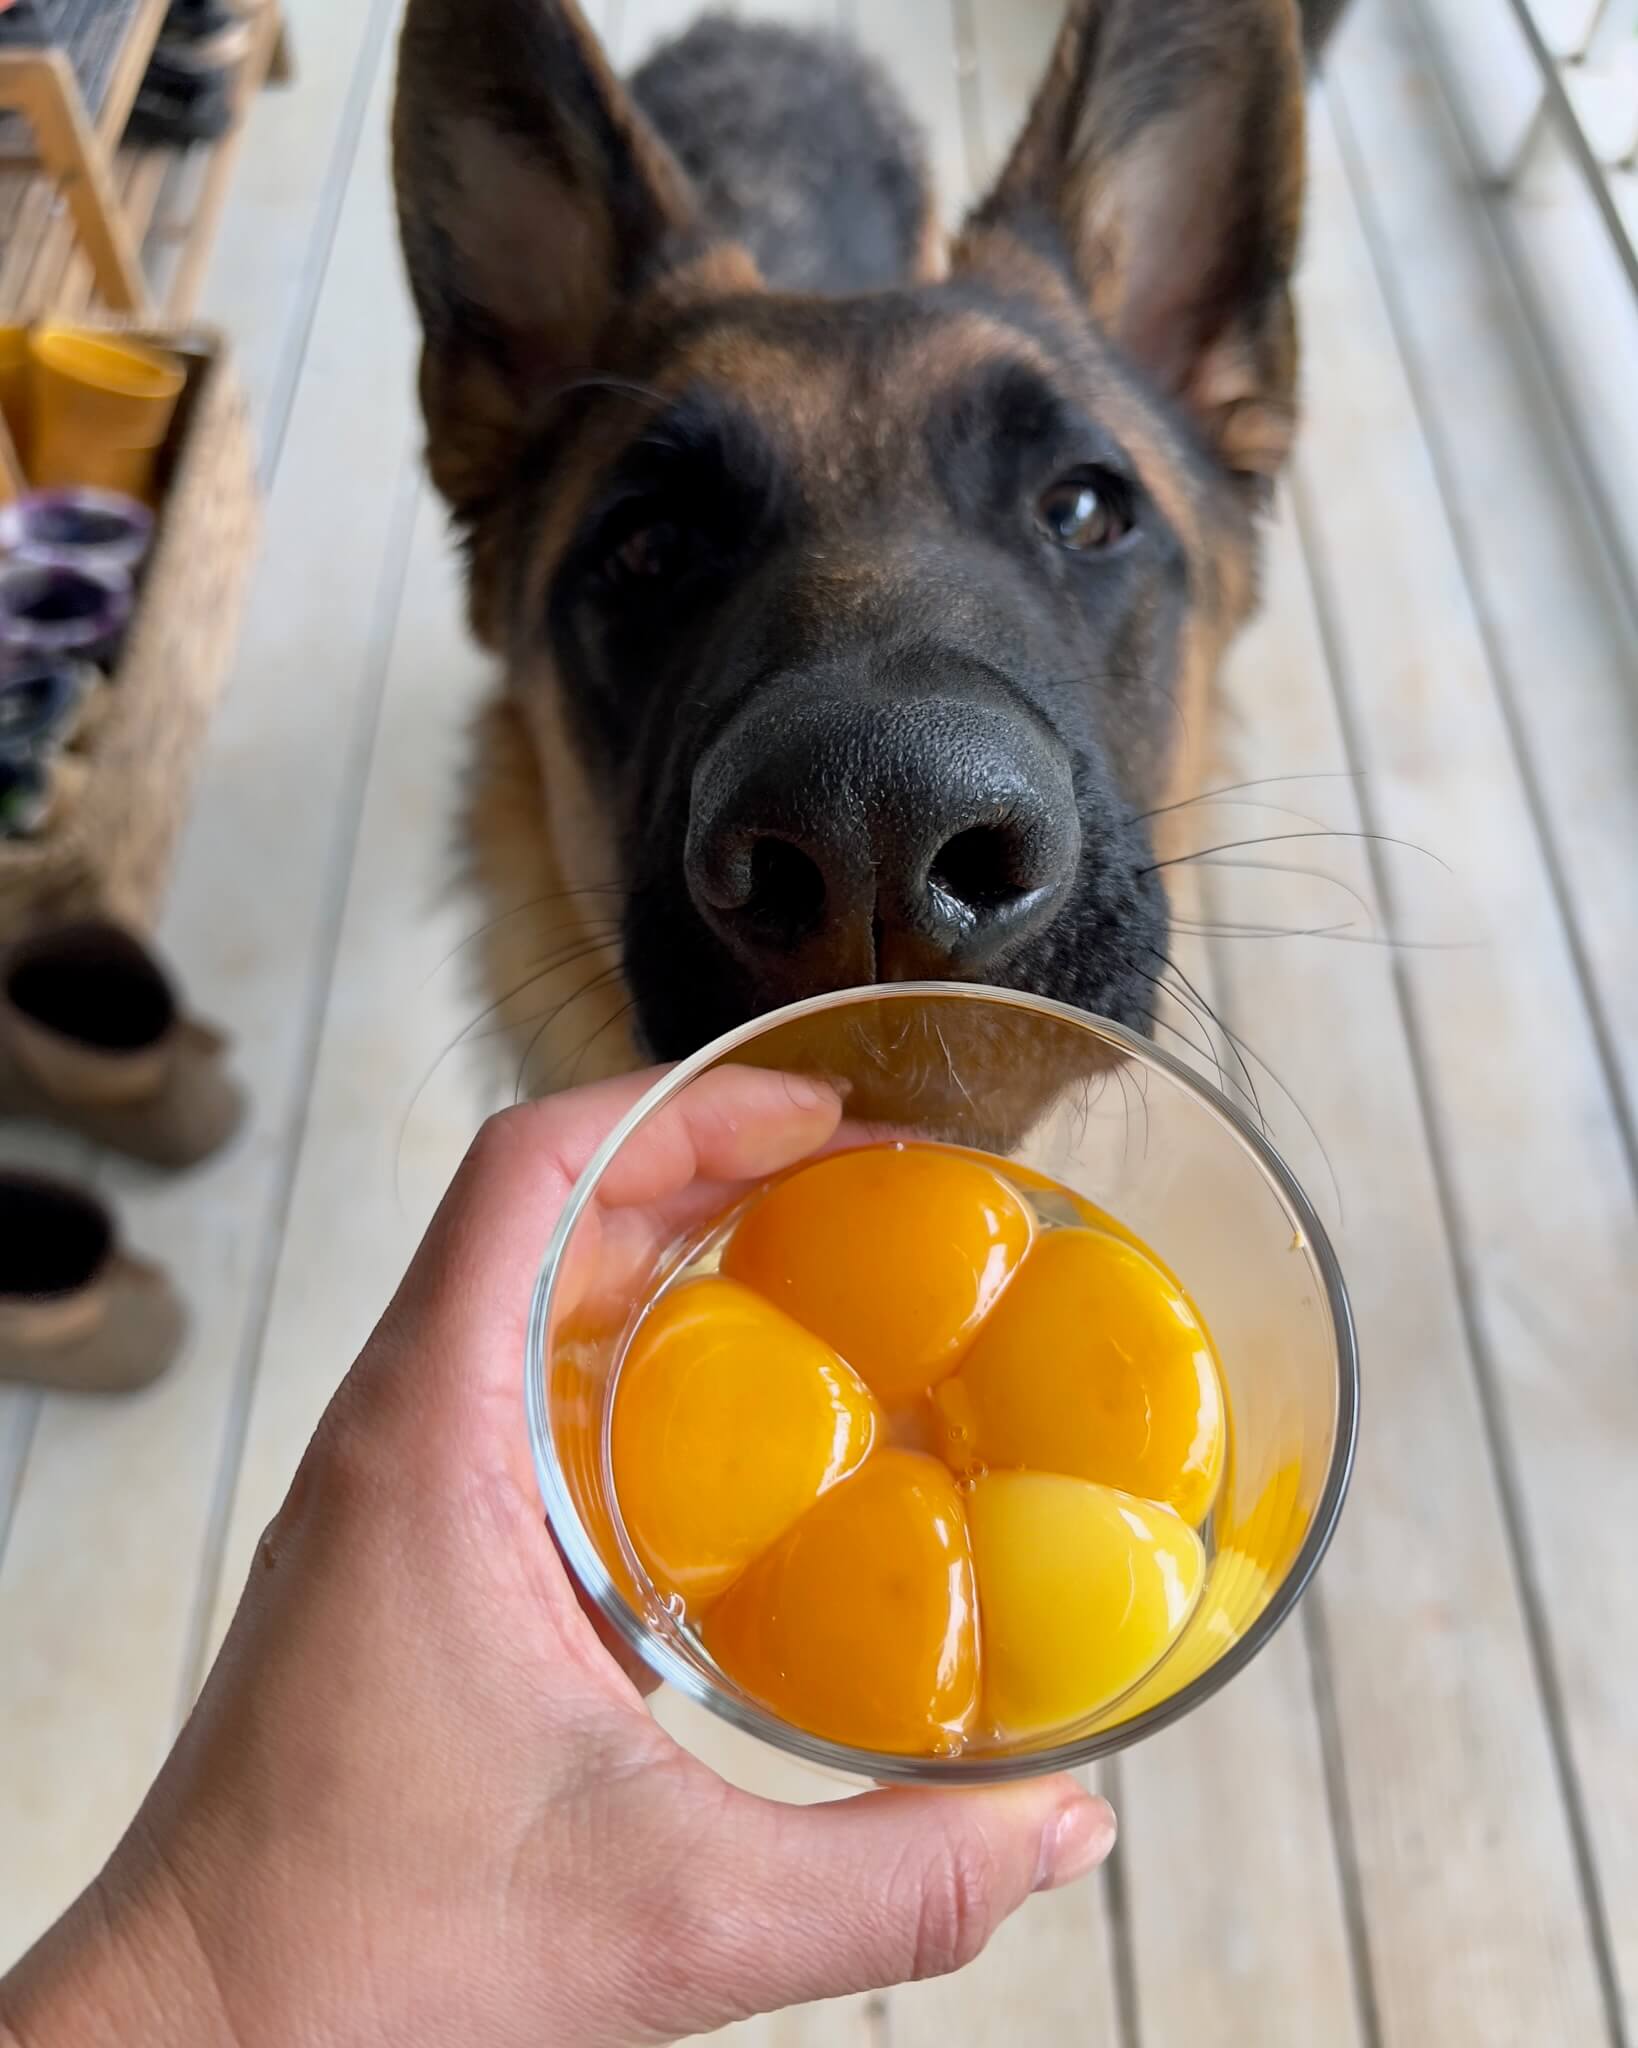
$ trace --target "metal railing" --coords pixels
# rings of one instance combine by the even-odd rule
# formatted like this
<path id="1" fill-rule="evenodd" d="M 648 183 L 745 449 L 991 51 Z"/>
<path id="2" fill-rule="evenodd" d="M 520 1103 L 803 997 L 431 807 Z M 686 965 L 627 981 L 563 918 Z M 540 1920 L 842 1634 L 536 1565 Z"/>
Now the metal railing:
<path id="1" fill-rule="evenodd" d="M 1538 171 L 1564 171 L 1587 209 L 1592 248 L 1607 239 L 1612 260 L 1608 282 L 1618 301 L 1626 290 L 1638 306 L 1638 0 L 1460 0 L 1491 17 L 1494 37 L 1516 39 L 1515 65 L 1502 64 L 1496 40 L 1465 40 L 1465 56 L 1447 32 L 1449 0 L 1409 0 L 1490 219 L 1498 249 L 1550 390 L 1563 440 L 1582 484 L 1607 567 L 1638 640 L 1638 551 L 1627 480 L 1613 473 L 1602 421 L 1586 402 L 1585 352 L 1610 345 L 1594 323 L 1576 333 L 1539 269 L 1539 252 L 1521 224 Z M 1495 92 L 1503 75 L 1526 87 L 1518 121 L 1502 142 L 1497 135 Z"/>
<path id="2" fill-rule="evenodd" d="M 1544 123 L 1553 123 L 1581 175 L 1634 292 L 1638 294 L 1638 0 L 1595 0 L 1561 47 L 1555 47 L 1531 0 L 1506 0 L 1539 73 L 1542 98 L 1509 174 L 1509 182 L 1523 173 Z"/>

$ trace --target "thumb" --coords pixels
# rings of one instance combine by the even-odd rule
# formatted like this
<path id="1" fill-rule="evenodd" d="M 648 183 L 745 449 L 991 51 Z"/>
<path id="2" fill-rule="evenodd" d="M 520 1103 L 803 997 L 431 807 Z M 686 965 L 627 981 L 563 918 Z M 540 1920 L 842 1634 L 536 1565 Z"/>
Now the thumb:
<path id="1" fill-rule="evenodd" d="M 1032 1892 L 1071 1883 L 1105 1860 L 1116 1837 L 1114 1812 L 1066 1776 L 972 1791 L 884 1790 L 829 1804 L 794 1808 L 730 1794 L 728 1824 L 713 1832 L 706 1871 L 695 1869 L 696 1903 L 710 1925 L 697 1930 L 718 1965 L 712 1972 L 739 2016 L 948 1973 L 975 1959 L 999 1927 Z"/>

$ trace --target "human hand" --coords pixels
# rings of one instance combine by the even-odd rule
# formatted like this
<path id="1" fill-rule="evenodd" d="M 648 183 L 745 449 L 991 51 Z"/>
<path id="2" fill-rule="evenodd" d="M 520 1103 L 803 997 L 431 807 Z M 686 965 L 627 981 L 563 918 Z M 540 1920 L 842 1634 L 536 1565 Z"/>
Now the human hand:
<path id="1" fill-rule="evenodd" d="M 528 1105 L 492 1120 L 474 1144 L 393 1303 L 328 1409 L 282 1507 L 263 1537 L 238 1615 L 200 1701 L 137 1820 L 97 1885 L 0 1988 L 0 2037 L 36 2042 L 300 2044 L 560 2048 L 667 2041 L 764 2010 L 950 1970 L 967 1962 L 1032 1890 L 1070 1881 L 1104 1858 L 1114 1838 L 1110 1811 L 1065 1778 L 969 1792 L 883 1790 L 813 1808 L 780 1807 L 729 1788 L 655 1725 L 635 1684 L 600 1642 L 545 1531 L 525 1436 L 520 1378 L 530 1289 L 541 1250 L 581 1167 L 646 1083 L 640 1078 Z M 716 1183 L 760 1177 L 831 1138 L 840 1108 L 824 1090 L 749 1069 L 723 1069 L 646 1128 L 604 1191 L 636 1235 Z"/>

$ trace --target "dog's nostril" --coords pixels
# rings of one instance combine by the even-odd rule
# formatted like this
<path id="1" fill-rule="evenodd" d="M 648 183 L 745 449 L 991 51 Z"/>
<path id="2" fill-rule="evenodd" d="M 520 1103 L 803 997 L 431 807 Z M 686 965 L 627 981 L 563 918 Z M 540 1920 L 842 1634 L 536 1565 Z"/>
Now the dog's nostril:
<path id="1" fill-rule="evenodd" d="M 824 908 L 826 889 L 823 873 L 813 859 L 792 843 L 775 837 L 761 837 L 751 847 L 749 866 L 750 891 L 743 907 L 752 919 L 767 927 L 793 937 L 818 925 Z"/>
<path id="2" fill-rule="evenodd" d="M 936 855 L 928 871 L 929 886 L 957 904 L 977 913 L 1001 911 L 1040 885 L 1040 878 L 1030 871 L 1025 849 L 1015 834 L 1003 826 L 987 825 L 966 829 L 948 841 Z"/>

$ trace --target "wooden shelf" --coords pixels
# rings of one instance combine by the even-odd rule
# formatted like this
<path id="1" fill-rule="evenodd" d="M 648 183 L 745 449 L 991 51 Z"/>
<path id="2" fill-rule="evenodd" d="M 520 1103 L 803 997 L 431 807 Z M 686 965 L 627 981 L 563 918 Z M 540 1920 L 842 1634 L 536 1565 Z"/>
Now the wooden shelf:
<path id="1" fill-rule="evenodd" d="M 288 76 L 280 9 L 266 0 L 253 17 L 251 45 L 239 67 L 231 125 L 218 142 L 171 149 L 119 144 L 166 12 L 169 0 L 143 0 L 105 92 L 93 133 L 110 167 L 108 176 L 121 230 L 138 261 L 150 299 L 143 316 L 183 324 L 192 316 L 251 103 L 271 76 Z M 22 321 L 50 313 L 129 312 L 102 299 L 69 203 L 53 180 L 32 167 L 0 167 L 0 319 Z"/>

